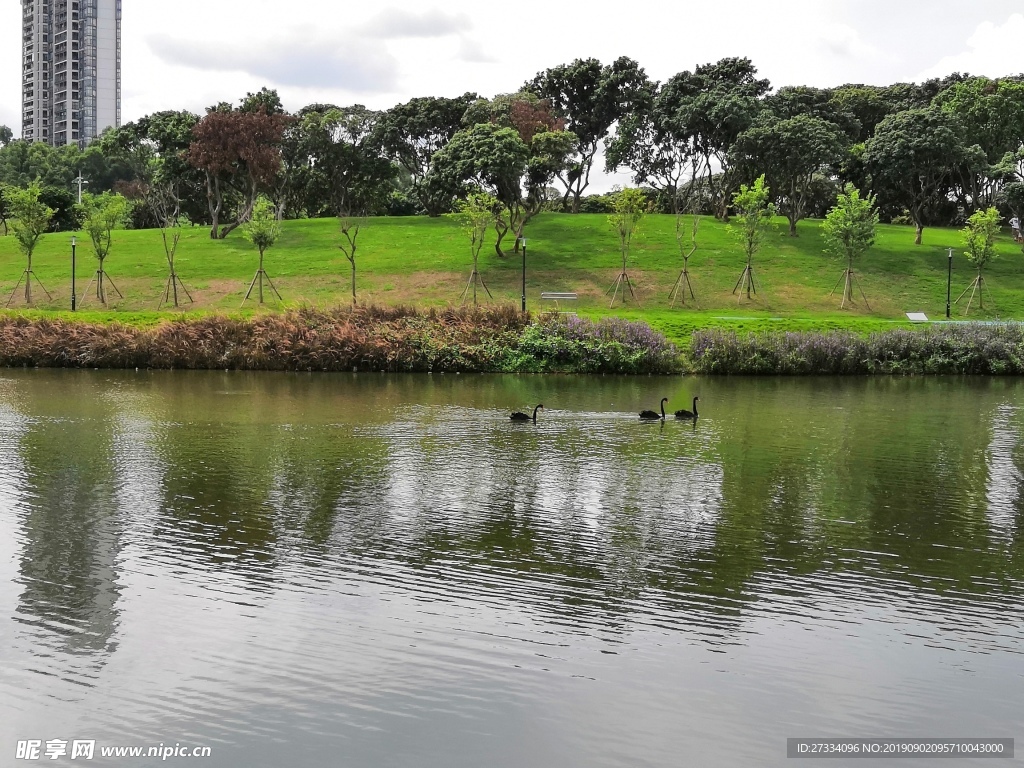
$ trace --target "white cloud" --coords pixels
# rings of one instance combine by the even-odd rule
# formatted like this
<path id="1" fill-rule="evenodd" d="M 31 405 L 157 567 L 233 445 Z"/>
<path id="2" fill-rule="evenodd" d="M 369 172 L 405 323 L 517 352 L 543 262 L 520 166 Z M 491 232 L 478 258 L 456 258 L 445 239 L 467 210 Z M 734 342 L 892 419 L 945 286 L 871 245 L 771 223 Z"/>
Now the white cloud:
<path id="1" fill-rule="evenodd" d="M 998 25 L 990 21 L 980 23 L 966 43 L 966 50 L 954 55 L 944 57 L 935 65 L 917 74 L 915 79 L 920 80 L 945 76 L 954 72 L 968 73 L 973 75 L 994 78 L 1024 73 L 1024 57 L 1021 52 L 1024 41 L 1024 14 L 1014 13 L 1003 23 Z"/>
<path id="2" fill-rule="evenodd" d="M 393 90 L 396 83 L 397 61 L 385 48 L 358 40 L 319 40 L 307 32 L 303 34 L 289 34 L 280 38 L 242 43 L 228 43 L 187 40 L 155 35 L 148 40 L 151 51 L 166 63 L 206 72 L 243 72 L 266 80 L 269 85 L 335 89 L 358 93 L 379 93 Z"/>
<path id="3" fill-rule="evenodd" d="M 834 23 L 823 25 L 814 31 L 817 37 L 816 45 L 818 49 L 829 55 L 842 59 L 859 61 L 868 60 L 878 60 L 893 61 L 894 57 L 865 42 L 858 31 L 847 24 Z"/>
<path id="4" fill-rule="evenodd" d="M 479 63 L 484 64 L 495 63 L 499 60 L 493 55 L 488 53 L 480 43 L 468 37 L 462 37 L 460 43 L 458 54 L 458 58 L 467 63 Z"/>
<path id="5" fill-rule="evenodd" d="M 430 38 L 446 36 L 468 30 L 472 26 L 467 15 L 461 14 L 447 14 L 435 8 L 424 12 L 407 12 L 394 8 L 388 8 L 368 21 L 361 30 L 367 35 L 384 39 L 403 38 Z"/>

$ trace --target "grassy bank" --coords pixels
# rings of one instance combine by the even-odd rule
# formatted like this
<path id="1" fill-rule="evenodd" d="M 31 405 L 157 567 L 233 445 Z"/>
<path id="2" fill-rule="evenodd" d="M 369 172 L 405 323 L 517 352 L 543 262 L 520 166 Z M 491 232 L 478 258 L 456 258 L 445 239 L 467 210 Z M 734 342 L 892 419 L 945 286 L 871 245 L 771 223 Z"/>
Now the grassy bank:
<path id="1" fill-rule="evenodd" d="M 629 270 L 641 301 L 609 310 L 605 293 L 619 270 L 617 241 L 603 215 L 542 214 L 528 226 L 528 298 L 531 309 L 539 310 L 541 291 L 572 291 L 580 294 L 579 315 L 598 319 L 612 314 L 644 321 L 679 345 L 688 345 L 692 330 L 710 328 L 740 331 L 812 331 L 843 329 L 866 333 L 904 325 L 904 312 L 921 311 L 938 318 L 945 314 L 947 247 L 955 247 L 954 298 L 974 277 L 960 253 L 960 235 L 953 229 L 926 229 L 924 245 L 915 248 L 910 227 L 881 226 L 876 247 L 856 267 L 871 309 L 861 301 L 843 312 L 829 295 L 845 265 L 823 254 L 818 222 L 801 222 L 798 238 L 789 238 L 781 221 L 754 263 L 760 294 L 752 301 L 739 301 L 730 293 L 743 266 L 738 242 L 726 225 L 708 218 L 701 222 L 700 248 L 690 264 L 698 306 L 669 308 L 667 296 L 680 268 L 670 216 L 650 216 L 636 241 Z M 457 302 L 469 275 L 468 244 L 453 218 L 416 218 L 371 219 L 360 236 L 358 287 L 361 302 L 434 308 Z M 285 222 L 281 243 L 268 253 L 267 268 L 289 307 L 334 307 L 348 302 L 348 265 L 338 247 L 336 222 L 330 219 Z M 136 327 L 152 327 L 171 312 L 156 312 L 167 275 L 158 231 L 123 231 L 117 233 L 107 269 L 125 298 L 111 302 L 109 315 L 85 292 L 96 264 L 79 238 L 77 278 L 82 307 L 94 321 L 113 319 Z M 211 241 L 205 228 L 186 228 L 179 251 L 178 270 L 196 299 L 188 312 L 238 312 L 244 292 L 256 268 L 256 250 L 236 232 L 225 241 Z M 999 257 L 987 272 L 989 291 L 985 309 L 972 318 L 1024 317 L 1024 260 L 1018 247 L 1005 236 L 998 242 Z M 37 305 L 50 312 L 69 307 L 70 235 L 53 233 L 42 240 L 35 259 L 34 270 L 54 297 Z M 481 270 L 498 303 L 519 303 L 521 260 L 515 255 L 501 260 L 489 246 L 482 253 Z M 4 304 L 25 266 L 12 237 L 0 237 L 0 295 Z M 239 316 L 251 316 L 255 310 L 246 308 Z"/>

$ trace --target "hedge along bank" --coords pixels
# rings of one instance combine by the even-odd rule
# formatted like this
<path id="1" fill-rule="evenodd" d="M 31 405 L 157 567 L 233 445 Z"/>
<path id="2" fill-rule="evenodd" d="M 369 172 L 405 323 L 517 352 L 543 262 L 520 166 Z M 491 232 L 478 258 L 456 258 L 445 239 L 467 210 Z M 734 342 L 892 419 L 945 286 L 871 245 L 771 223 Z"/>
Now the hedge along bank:
<path id="1" fill-rule="evenodd" d="M 683 371 L 682 358 L 675 347 L 645 324 L 610 317 L 599 321 L 553 315 L 533 319 L 511 307 L 453 309 L 423 312 L 408 308 L 363 307 L 328 311 L 305 309 L 247 319 L 218 316 L 173 320 L 148 329 L 116 323 L 91 323 L 62 319 L 31 319 L 19 316 L 0 317 L 0 366 L 91 368 L 217 369 L 299 371 L 516 372 L 670 374 Z"/>

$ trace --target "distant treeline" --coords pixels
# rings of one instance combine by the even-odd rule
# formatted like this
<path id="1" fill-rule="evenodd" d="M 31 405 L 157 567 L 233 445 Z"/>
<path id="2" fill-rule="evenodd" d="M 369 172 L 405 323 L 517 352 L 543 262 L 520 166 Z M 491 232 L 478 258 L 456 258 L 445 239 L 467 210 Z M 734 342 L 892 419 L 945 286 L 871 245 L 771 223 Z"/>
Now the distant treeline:
<path id="1" fill-rule="evenodd" d="M 131 225 L 141 228 L 158 225 L 154 196 L 184 221 L 210 227 L 212 237 L 222 238 L 250 216 L 258 195 L 270 197 L 283 217 L 437 215 L 452 212 L 473 189 L 485 189 L 503 206 L 495 221 L 500 234 L 520 235 L 529 219 L 540 211 L 605 212 L 611 196 L 588 194 L 592 173 L 603 154 L 606 170 L 628 171 L 657 211 L 696 212 L 728 218 L 734 190 L 764 174 L 778 208 L 792 222 L 825 214 L 846 182 L 876 194 L 882 220 L 924 226 L 960 224 L 974 211 L 996 205 L 1004 216 L 1024 214 L 1024 74 L 995 80 L 958 74 L 941 79 L 882 87 L 852 84 L 826 89 L 799 86 L 774 89 L 747 58 L 727 58 L 655 83 L 635 60 L 623 57 L 608 65 L 591 58 L 544 70 L 514 91 L 487 99 L 471 92 L 458 97 L 421 97 L 385 111 L 313 103 L 289 115 L 273 89 L 249 94 L 236 105 L 220 102 L 201 116 L 185 111 L 162 111 L 108 132 L 84 149 L 11 141 L 11 132 L 0 127 L 0 232 L 5 230 L 2 186 L 42 185 L 44 202 L 57 212 L 52 226 L 63 231 L 77 227 L 74 180 L 81 172 L 91 192 L 117 191 L 135 202 Z"/>

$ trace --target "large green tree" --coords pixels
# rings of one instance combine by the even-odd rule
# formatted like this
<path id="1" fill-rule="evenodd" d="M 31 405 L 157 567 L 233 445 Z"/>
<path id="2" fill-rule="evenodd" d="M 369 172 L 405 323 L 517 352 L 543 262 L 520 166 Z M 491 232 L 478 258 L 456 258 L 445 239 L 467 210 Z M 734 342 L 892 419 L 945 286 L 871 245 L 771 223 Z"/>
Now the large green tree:
<path id="1" fill-rule="evenodd" d="M 693 72 L 685 71 L 670 78 L 662 87 L 654 106 L 656 121 L 677 123 L 679 130 L 690 137 L 694 152 L 701 162 L 699 172 L 709 193 L 716 216 L 722 219 L 727 218 L 732 192 L 739 180 L 732 150 L 739 135 L 749 128 L 763 107 L 761 99 L 770 89 L 769 80 L 756 78 L 757 70 L 748 58 L 725 58 L 716 63 L 698 66 Z"/>
<path id="2" fill-rule="evenodd" d="M 0 149 L 13 141 L 13 132 L 7 125 L 0 125 Z"/>
<path id="3" fill-rule="evenodd" d="M 788 118 L 779 118 L 772 114 L 764 114 L 749 129 L 739 136 L 733 149 L 737 162 L 745 165 L 752 173 L 763 173 L 770 188 L 775 194 L 780 210 L 788 219 L 790 236 L 797 237 L 797 223 L 806 216 L 808 202 L 814 192 L 814 181 L 843 159 L 847 136 L 844 131 L 836 124 L 809 114 L 801 114 Z"/>
<path id="4" fill-rule="evenodd" d="M 593 165 L 601 144 L 608 136 L 613 125 L 637 111 L 646 109 L 655 89 L 641 66 L 633 59 L 621 57 L 608 66 L 595 59 L 579 59 L 541 72 L 523 88 L 550 103 L 553 113 L 565 120 L 565 128 L 576 136 L 576 145 L 567 165 L 555 174 L 564 188 L 562 207 L 579 213 L 580 199 L 589 185 Z"/>
<path id="5" fill-rule="evenodd" d="M 546 189 L 559 171 L 565 168 L 576 141 L 575 135 L 564 129 L 564 122 L 554 117 L 546 103 L 532 94 L 501 95 L 490 102 L 478 102 L 469 109 L 466 117 L 475 124 L 456 134 L 445 148 L 434 155 L 433 171 L 449 185 L 470 183 L 489 192 L 501 203 L 508 216 L 496 222 L 497 237 L 495 245 L 496 254 L 504 258 L 501 242 L 510 230 L 514 235 L 517 250 L 526 223 L 544 207 Z"/>
<path id="6" fill-rule="evenodd" d="M 864 162 L 870 177 L 873 190 L 878 197 L 906 208 L 916 228 L 915 243 L 921 245 L 923 230 L 933 217 L 931 212 L 949 200 L 952 190 L 968 176 L 986 163 L 984 153 L 980 147 L 965 140 L 963 127 L 957 118 L 936 106 L 923 109 L 912 109 L 890 115 L 879 124 L 875 134 L 865 145 Z"/>
<path id="7" fill-rule="evenodd" d="M 468 107 L 480 99 L 476 93 L 467 93 L 457 98 L 428 97 L 416 98 L 392 108 L 381 116 L 379 127 L 382 145 L 386 154 L 409 174 L 412 194 L 421 209 L 430 216 L 437 216 L 452 210 L 452 202 L 459 190 L 446 185 L 431 172 L 431 160 L 436 153 L 445 147 L 455 134 L 464 127 L 462 121 Z"/>

